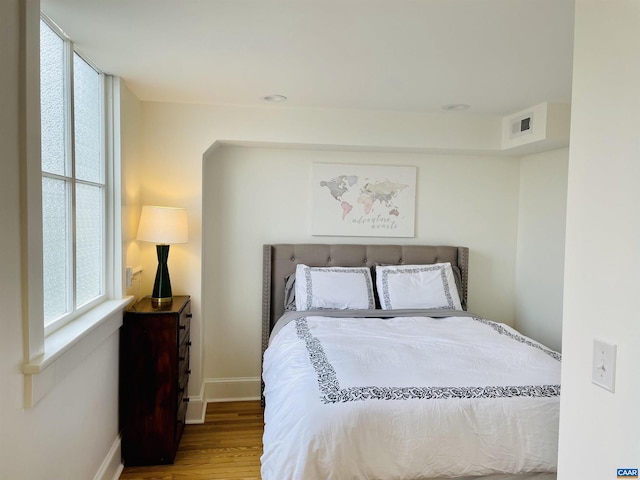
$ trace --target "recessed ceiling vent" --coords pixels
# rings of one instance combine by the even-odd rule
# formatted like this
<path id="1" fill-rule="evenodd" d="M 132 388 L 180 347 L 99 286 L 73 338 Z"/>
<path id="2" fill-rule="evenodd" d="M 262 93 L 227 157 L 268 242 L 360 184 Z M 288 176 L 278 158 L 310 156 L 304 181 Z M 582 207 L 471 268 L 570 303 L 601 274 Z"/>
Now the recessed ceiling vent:
<path id="1" fill-rule="evenodd" d="M 533 122 L 534 118 L 532 112 L 519 116 L 511 120 L 510 127 L 510 139 L 533 133 Z"/>
<path id="2" fill-rule="evenodd" d="M 569 104 L 543 102 L 502 118 L 501 139 L 502 150 L 509 150 L 514 153 L 522 153 L 548 150 L 568 146 L 569 140 L 570 115 L 571 111 Z"/>

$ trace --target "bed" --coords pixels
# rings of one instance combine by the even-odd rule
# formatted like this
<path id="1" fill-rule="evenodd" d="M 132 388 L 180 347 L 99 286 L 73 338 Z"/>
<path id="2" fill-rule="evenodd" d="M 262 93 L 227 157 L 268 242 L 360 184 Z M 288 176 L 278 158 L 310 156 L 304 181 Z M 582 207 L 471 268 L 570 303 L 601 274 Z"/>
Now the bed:
<path id="1" fill-rule="evenodd" d="M 451 246 L 279 244 L 263 246 L 263 311 L 262 324 L 264 429 L 261 473 L 263 480 L 429 479 L 444 478 L 503 480 L 556 479 L 561 355 L 503 324 L 493 322 L 466 311 L 468 280 L 468 248 Z"/>

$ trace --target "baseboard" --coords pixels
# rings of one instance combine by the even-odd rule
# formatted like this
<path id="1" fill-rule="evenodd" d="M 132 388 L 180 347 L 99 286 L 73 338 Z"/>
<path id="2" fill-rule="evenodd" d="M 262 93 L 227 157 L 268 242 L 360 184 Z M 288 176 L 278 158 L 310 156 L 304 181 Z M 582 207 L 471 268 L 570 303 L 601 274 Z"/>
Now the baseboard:
<path id="1" fill-rule="evenodd" d="M 204 392 L 206 401 L 211 402 L 240 401 L 260 400 L 261 379 L 258 377 L 237 377 L 235 378 L 213 378 L 205 379 L 205 388 Z"/>
<path id="2" fill-rule="evenodd" d="M 119 434 L 111 447 L 106 457 L 100 467 L 93 480 L 118 480 L 124 467 L 121 458 L 121 438 Z"/>
<path id="3" fill-rule="evenodd" d="M 189 395 L 189 404 L 187 408 L 185 423 L 188 424 L 203 424 L 205 420 L 206 408 L 207 403 L 204 398 L 205 384 L 206 383 L 202 382 L 200 390 L 199 395 L 195 396 Z"/>
<path id="4" fill-rule="evenodd" d="M 198 396 L 189 396 L 189 405 L 187 411 L 186 424 L 200 424 L 205 422 L 206 407 L 209 402 L 250 401 L 260 400 L 261 380 L 259 377 L 236 377 L 234 378 L 212 378 L 204 379 Z"/>

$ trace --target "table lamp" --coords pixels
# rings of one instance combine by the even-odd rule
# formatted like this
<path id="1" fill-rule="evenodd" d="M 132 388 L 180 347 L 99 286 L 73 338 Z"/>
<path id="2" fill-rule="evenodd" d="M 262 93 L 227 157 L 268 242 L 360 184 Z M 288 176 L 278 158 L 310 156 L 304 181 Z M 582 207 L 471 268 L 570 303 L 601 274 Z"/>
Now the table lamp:
<path id="1" fill-rule="evenodd" d="M 156 243 L 158 265 L 151 300 L 152 306 L 159 308 L 171 306 L 172 298 L 172 291 L 167 263 L 170 244 L 187 243 L 188 239 L 187 209 L 179 208 L 152 206 L 143 206 L 137 234 L 137 240 Z"/>

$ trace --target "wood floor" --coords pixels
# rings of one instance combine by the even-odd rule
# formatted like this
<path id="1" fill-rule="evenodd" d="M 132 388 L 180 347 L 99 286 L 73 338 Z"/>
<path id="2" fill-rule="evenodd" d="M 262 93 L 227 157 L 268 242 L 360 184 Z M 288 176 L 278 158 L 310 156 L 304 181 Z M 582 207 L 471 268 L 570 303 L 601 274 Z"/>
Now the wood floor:
<path id="1" fill-rule="evenodd" d="M 186 426 L 174 464 L 170 465 L 143 467 L 125 467 L 119 480 L 179 480 L 230 479 L 260 480 L 260 457 L 262 452 L 263 415 L 259 400 L 246 402 L 208 403 L 204 424 Z"/>

